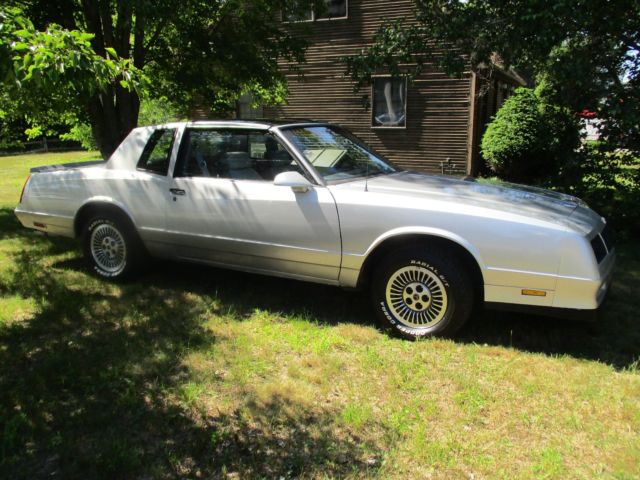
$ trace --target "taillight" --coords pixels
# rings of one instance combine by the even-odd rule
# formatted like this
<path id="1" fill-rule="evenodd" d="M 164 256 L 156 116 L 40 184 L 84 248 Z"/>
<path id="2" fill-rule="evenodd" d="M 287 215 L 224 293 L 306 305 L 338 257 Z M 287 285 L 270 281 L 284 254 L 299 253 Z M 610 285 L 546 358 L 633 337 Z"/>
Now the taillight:
<path id="1" fill-rule="evenodd" d="M 22 203 L 23 198 L 25 190 L 30 178 L 30 176 L 29 174 L 24 184 L 21 192 L 20 199 L 19 203 Z"/>

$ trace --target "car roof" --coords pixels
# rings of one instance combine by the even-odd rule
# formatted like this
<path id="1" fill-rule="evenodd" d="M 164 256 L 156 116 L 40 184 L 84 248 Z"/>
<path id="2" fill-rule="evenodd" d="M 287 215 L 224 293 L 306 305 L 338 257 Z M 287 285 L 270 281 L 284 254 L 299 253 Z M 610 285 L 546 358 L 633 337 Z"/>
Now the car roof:
<path id="1" fill-rule="evenodd" d="M 206 127 L 210 126 L 223 127 L 234 127 L 258 129 L 262 129 L 267 130 L 273 127 L 281 127 L 299 125 L 326 125 L 328 122 L 322 122 L 306 119 L 279 119 L 275 120 L 269 119 L 222 119 L 220 120 L 201 120 L 185 122 L 187 127 Z"/>

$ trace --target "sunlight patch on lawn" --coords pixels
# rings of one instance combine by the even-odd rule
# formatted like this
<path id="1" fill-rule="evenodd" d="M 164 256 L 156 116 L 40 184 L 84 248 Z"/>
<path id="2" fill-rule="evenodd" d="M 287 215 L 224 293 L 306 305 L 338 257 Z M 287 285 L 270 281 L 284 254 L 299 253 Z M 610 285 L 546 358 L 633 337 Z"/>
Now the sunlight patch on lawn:
<path id="1" fill-rule="evenodd" d="M 33 298 L 23 298 L 17 295 L 13 295 L 9 296 L 4 296 L 0 297 L 0 327 L 8 326 L 17 323 L 31 319 L 37 311 L 37 305 Z"/>

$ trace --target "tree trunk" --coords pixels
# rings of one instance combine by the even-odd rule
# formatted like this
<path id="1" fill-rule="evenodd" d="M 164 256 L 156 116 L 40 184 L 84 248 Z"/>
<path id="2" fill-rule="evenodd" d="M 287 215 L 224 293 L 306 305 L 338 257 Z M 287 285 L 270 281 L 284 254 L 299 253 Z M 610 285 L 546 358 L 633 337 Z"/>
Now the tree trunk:
<path id="1" fill-rule="evenodd" d="M 129 91 L 116 84 L 93 96 L 90 100 L 88 106 L 89 117 L 94 138 L 104 159 L 108 159 L 122 141 L 137 125 L 140 103 L 139 95 L 135 92 Z M 113 47 L 122 58 L 129 58 L 133 12 L 132 5 L 127 1 L 118 1 L 115 7 L 109 0 L 82 0 L 83 10 L 88 30 L 95 35 L 92 41 L 95 52 L 106 57 L 106 47 Z M 139 53 L 142 52 L 141 42 L 143 37 L 140 31 L 136 31 L 135 40 L 140 42 Z M 117 13 L 115 29 L 113 23 L 113 13 Z M 143 24 L 141 20 L 139 30 Z M 141 65 L 135 64 L 139 69 Z"/>
<path id="2" fill-rule="evenodd" d="M 140 100 L 137 93 L 128 91 L 118 86 L 96 95 L 89 102 L 88 109 L 93 135 L 103 158 L 107 160 L 123 140 L 137 124 Z"/>

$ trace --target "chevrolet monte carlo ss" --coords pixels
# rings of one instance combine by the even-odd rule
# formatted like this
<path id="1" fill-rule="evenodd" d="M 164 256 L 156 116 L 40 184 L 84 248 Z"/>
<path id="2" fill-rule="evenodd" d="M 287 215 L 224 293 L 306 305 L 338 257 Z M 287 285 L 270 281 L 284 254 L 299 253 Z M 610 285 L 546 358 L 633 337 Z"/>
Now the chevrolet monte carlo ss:
<path id="1" fill-rule="evenodd" d="M 593 313 L 601 304 L 610 284 L 615 253 L 606 221 L 575 197 L 519 185 L 484 184 L 447 177 L 404 171 L 387 162 L 344 129 L 330 124 L 229 121 L 173 123 L 134 129 L 107 162 L 33 168 L 15 213 L 25 227 L 81 239 L 87 262 L 100 277 L 119 279 L 133 274 L 145 256 L 182 260 L 350 288 L 369 287 L 377 319 L 397 334 L 409 338 L 452 334 L 463 324 L 476 304 L 515 309 L 526 307 L 548 314 Z"/>

